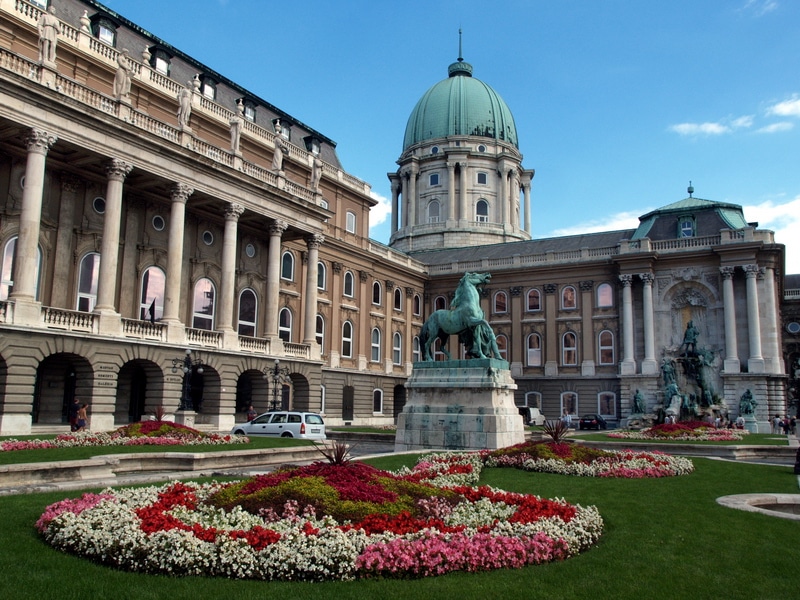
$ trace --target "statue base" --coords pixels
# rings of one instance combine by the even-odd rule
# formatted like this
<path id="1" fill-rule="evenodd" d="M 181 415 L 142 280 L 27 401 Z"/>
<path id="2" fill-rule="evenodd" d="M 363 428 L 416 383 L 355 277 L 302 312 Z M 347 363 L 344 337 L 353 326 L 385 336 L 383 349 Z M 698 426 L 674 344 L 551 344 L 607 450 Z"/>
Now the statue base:
<path id="1" fill-rule="evenodd" d="M 434 449 L 463 450 L 497 449 L 524 442 L 525 436 L 523 421 L 514 402 L 514 390 L 518 389 L 512 378 L 507 361 L 492 359 L 473 359 L 414 363 L 412 374 L 406 385 L 409 392 L 409 398 L 398 418 L 395 451 Z"/>

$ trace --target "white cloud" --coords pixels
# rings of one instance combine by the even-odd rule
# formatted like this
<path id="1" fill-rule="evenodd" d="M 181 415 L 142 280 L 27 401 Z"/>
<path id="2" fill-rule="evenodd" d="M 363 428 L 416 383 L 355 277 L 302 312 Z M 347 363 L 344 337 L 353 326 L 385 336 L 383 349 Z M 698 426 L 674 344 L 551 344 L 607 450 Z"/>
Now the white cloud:
<path id="1" fill-rule="evenodd" d="M 753 125 L 753 116 L 749 115 L 745 115 L 735 118 L 727 119 L 715 122 L 693 123 L 683 123 L 672 125 L 668 128 L 678 134 L 684 136 L 711 136 L 727 134 L 739 129 L 748 128 Z"/>
<path id="2" fill-rule="evenodd" d="M 800 117 L 800 98 L 796 95 L 791 98 L 791 99 L 776 103 L 767 109 L 767 115 L 786 116 L 793 116 Z"/>
<path id="3" fill-rule="evenodd" d="M 370 229 L 378 226 L 384 223 L 391 213 L 392 208 L 391 204 L 391 200 L 372 191 L 369 193 L 373 199 L 378 201 L 379 203 L 371 208 L 369 217 L 370 223 Z"/>
<path id="4" fill-rule="evenodd" d="M 800 274 L 800 240 L 797 235 L 800 231 L 800 194 L 791 200 L 782 203 L 771 200 L 755 205 L 743 206 L 745 217 L 750 221 L 758 221 L 760 229 L 768 229 L 775 232 L 775 241 L 786 246 L 785 262 L 786 274 Z"/>
<path id="5" fill-rule="evenodd" d="M 711 135 L 720 135 L 728 133 L 731 131 L 730 127 L 719 123 L 705 122 L 707 123 L 682 123 L 670 126 L 670 130 L 684 136 Z"/>
<path id="6" fill-rule="evenodd" d="M 635 213 L 630 211 L 613 214 L 601 219 L 583 222 L 567 227 L 554 230 L 548 235 L 556 237 L 608 231 L 613 231 L 625 229 L 632 229 L 638 227 L 639 223 L 639 216 L 647 213 L 650 209 L 645 209 L 642 211 L 636 211 Z"/>
<path id="7" fill-rule="evenodd" d="M 755 16 L 759 17 L 769 13 L 775 10 L 780 6 L 777 0 L 746 0 L 740 11 L 745 12 L 752 12 Z"/>
<path id="8" fill-rule="evenodd" d="M 765 134 L 787 131 L 793 129 L 794 125 L 792 122 L 782 121 L 765 126 L 761 128 L 756 131 L 758 133 L 767 133 Z"/>

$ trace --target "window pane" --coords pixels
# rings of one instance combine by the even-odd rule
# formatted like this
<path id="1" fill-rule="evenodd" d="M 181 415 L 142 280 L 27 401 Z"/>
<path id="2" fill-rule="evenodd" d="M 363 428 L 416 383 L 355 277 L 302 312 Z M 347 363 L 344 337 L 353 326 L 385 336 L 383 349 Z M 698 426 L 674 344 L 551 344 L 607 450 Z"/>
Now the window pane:
<path id="1" fill-rule="evenodd" d="M 570 286 L 564 288 L 562 292 L 562 308 L 567 309 L 572 309 L 576 308 L 576 295 L 575 288 Z"/>
<path id="2" fill-rule="evenodd" d="M 610 284 L 604 283 L 599 286 L 597 290 L 597 301 L 599 307 L 608 307 L 613 306 L 613 290 Z"/>
<path id="3" fill-rule="evenodd" d="M 215 293 L 213 283 L 208 278 L 202 278 L 196 283 L 194 293 L 193 328 L 209 330 L 213 330 L 213 324 Z"/>
<path id="4" fill-rule="evenodd" d="M 527 311 L 536 311 L 541 310 L 540 297 L 540 292 L 534 289 L 529 291 L 528 294 Z"/>
<path id="5" fill-rule="evenodd" d="M 142 281 L 142 288 L 140 308 L 140 320 L 160 320 L 163 315 L 163 306 L 165 290 L 165 274 L 159 267 L 149 267 L 144 273 Z"/>

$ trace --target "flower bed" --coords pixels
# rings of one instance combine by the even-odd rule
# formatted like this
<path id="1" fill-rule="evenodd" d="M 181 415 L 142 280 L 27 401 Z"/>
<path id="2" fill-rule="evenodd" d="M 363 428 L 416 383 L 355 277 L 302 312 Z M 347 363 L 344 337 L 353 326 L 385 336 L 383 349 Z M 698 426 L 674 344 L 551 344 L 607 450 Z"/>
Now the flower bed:
<path id="1" fill-rule="evenodd" d="M 26 450 L 94 446 L 165 446 L 188 445 L 216 445 L 249 443 L 249 438 L 227 434 L 222 435 L 211 433 L 207 434 L 182 425 L 166 421 L 144 421 L 119 428 L 112 432 L 79 432 L 59 435 L 53 440 L 21 440 L 11 439 L 0 442 L 0 451 Z"/>
<path id="2" fill-rule="evenodd" d="M 57 548 L 127 570 L 176 575 L 205 575 L 273 580 L 343 580 L 367 577 L 417 577 L 437 575 L 458 570 L 473 571 L 517 567 L 568 558 L 593 545 L 602 533 L 603 521 L 595 507 L 573 506 L 563 501 L 460 484 L 447 487 L 432 485 L 433 480 L 477 481 L 482 464 L 471 455 L 429 455 L 414 469 L 395 474 L 361 464 L 330 465 L 321 463 L 277 472 L 231 484 L 187 484 L 175 482 L 156 487 L 104 491 L 50 505 L 36 524 L 46 541 Z"/>
<path id="3" fill-rule="evenodd" d="M 569 443 L 526 442 L 514 446 L 484 453 L 485 464 L 489 467 L 512 467 L 526 470 L 580 476 L 640 478 L 676 476 L 691 473 L 694 468 L 691 460 L 658 452 L 643 452 L 631 450 L 617 451 L 607 451 Z"/>
<path id="4" fill-rule="evenodd" d="M 715 428 L 707 423 L 699 421 L 690 421 L 671 424 L 663 424 L 639 431 L 617 432 L 609 433 L 607 437 L 622 439 L 649 440 L 705 441 L 740 441 L 750 432 L 741 429 Z"/>

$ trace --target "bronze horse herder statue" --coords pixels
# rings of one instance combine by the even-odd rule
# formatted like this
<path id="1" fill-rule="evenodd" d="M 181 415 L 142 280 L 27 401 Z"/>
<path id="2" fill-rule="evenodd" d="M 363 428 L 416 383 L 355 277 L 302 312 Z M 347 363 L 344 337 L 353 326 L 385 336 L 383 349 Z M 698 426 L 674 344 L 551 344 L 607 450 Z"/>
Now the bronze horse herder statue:
<path id="1" fill-rule="evenodd" d="M 467 355 L 476 358 L 500 358 L 495 335 L 485 317 L 480 305 L 479 287 L 488 283 L 492 276 L 488 273 L 474 273 L 466 272 L 460 281 L 455 293 L 450 309 L 438 310 L 433 313 L 424 324 L 420 334 L 420 344 L 424 361 L 434 361 L 431 348 L 437 338 L 441 343 L 440 349 L 450 361 L 451 357 L 447 347 L 450 334 L 458 334 L 460 342 L 465 345 Z"/>

